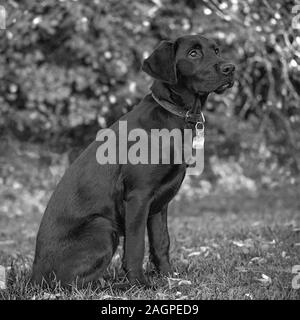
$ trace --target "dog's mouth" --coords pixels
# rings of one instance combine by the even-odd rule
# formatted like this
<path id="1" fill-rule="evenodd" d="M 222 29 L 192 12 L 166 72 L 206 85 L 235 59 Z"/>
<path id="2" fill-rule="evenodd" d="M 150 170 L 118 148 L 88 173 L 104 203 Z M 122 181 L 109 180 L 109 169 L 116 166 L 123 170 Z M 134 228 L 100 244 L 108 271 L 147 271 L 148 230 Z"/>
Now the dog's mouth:
<path id="1" fill-rule="evenodd" d="M 208 94 L 213 92 L 219 94 L 223 93 L 226 90 L 232 87 L 234 83 L 234 81 L 232 78 L 228 80 L 224 83 L 224 82 L 219 86 L 215 89 L 213 89 L 205 91 L 200 91 L 197 93 L 202 94 Z"/>
<path id="2" fill-rule="evenodd" d="M 234 83 L 233 79 L 232 81 L 231 79 L 230 81 L 224 84 L 223 84 L 220 86 L 215 90 L 213 91 L 218 94 L 222 93 L 227 89 L 232 87 Z"/>

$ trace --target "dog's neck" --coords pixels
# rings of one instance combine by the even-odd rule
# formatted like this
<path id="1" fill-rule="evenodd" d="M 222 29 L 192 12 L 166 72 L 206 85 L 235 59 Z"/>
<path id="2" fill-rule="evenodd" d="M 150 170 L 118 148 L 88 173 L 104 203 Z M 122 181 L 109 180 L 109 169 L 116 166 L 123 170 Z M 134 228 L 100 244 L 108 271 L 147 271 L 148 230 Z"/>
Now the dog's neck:
<path id="1" fill-rule="evenodd" d="M 178 85 L 171 85 L 161 81 L 155 80 L 151 86 L 151 90 L 154 95 L 160 99 L 167 100 L 167 101 L 183 108 L 184 109 L 193 113 L 200 113 L 203 109 L 209 93 L 201 94 L 195 93 L 182 86 Z"/>

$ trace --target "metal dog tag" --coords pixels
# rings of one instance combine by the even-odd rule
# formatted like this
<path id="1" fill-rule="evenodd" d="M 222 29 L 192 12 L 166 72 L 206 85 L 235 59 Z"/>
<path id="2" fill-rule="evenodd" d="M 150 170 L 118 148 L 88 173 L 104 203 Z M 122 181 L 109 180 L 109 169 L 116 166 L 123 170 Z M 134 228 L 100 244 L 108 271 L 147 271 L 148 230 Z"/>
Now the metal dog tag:
<path id="1" fill-rule="evenodd" d="M 203 149 L 204 147 L 204 135 L 198 135 L 194 137 L 193 140 L 193 148 L 196 149 Z"/>
<path id="2" fill-rule="evenodd" d="M 204 123 L 200 122 L 197 122 L 195 126 L 196 132 L 196 134 L 194 138 L 193 136 L 192 147 L 195 149 L 203 149 L 204 147 Z M 199 129 L 199 125 L 201 125 L 201 129 Z"/>

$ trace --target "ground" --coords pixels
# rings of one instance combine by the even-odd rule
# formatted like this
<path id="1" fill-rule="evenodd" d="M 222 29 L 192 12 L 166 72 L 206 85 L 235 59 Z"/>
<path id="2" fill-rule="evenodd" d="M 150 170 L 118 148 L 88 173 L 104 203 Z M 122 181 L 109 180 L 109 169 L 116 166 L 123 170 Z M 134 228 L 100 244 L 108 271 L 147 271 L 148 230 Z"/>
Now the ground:
<path id="1" fill-rule="evenodd" d="M 0 161 L 1 174 L 0 193 L 0 266 L 6 268 L 7 288 L 0 291 L 0 299 L 300 299 L 300 289 L 297 290 L 296 274 L 292 274 L 292 268 L 300 263 L 300 211 L 299 182 L 267 188 L 260 187 L 254 191 L 244 190 L 220 192 L 220 188 L 214 188 L 207 192 L 195 192 L 187 180 L 179 195 L 172 203 L 169 216 L 169 225 L 171 240 L 170 256 L 175 273 L 174 278 L 163 278 L 152 272 L 147 262 L 147 249 L 145 260 L 145 269 L 152 282 L 157 287 L 153 290 L 133 287 L 125 291 L 113 288 L 114 284 L 122 281 L 124 276 L 121 270 L 121 246 L 117 251 L 108 270 L 108 276 L 100 282 L 97 288 L 63 290 L 58 286 L 53 290 L 34 287 L 28 284 L 34 251 L 35 237 L 43 211 L 53 189 L 67 162 L 66 155 L 51 155 L 51 161 L 47 152 L 42 153 L 34 148 L 10 147 L 2 146 Z"/>

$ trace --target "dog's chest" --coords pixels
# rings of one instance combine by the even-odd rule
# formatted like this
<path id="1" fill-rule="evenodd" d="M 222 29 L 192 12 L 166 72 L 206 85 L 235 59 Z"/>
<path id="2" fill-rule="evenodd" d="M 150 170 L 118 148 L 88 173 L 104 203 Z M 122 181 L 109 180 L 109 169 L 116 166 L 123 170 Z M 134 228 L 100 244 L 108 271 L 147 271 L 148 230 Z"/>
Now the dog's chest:
<path id="1" fill-rule="evenodd" d="M 177 193 L 181 185 L 185 175 L 185 165 L 178 165 L 173 167 L 173 169 L 168 172 L 164 177 L 159 187 L 154 191 L 154 195 L 153 200 L 151 205 L 150 214 L 154 214 L 158 212 L 169 202 L 170 202 Z"/>

